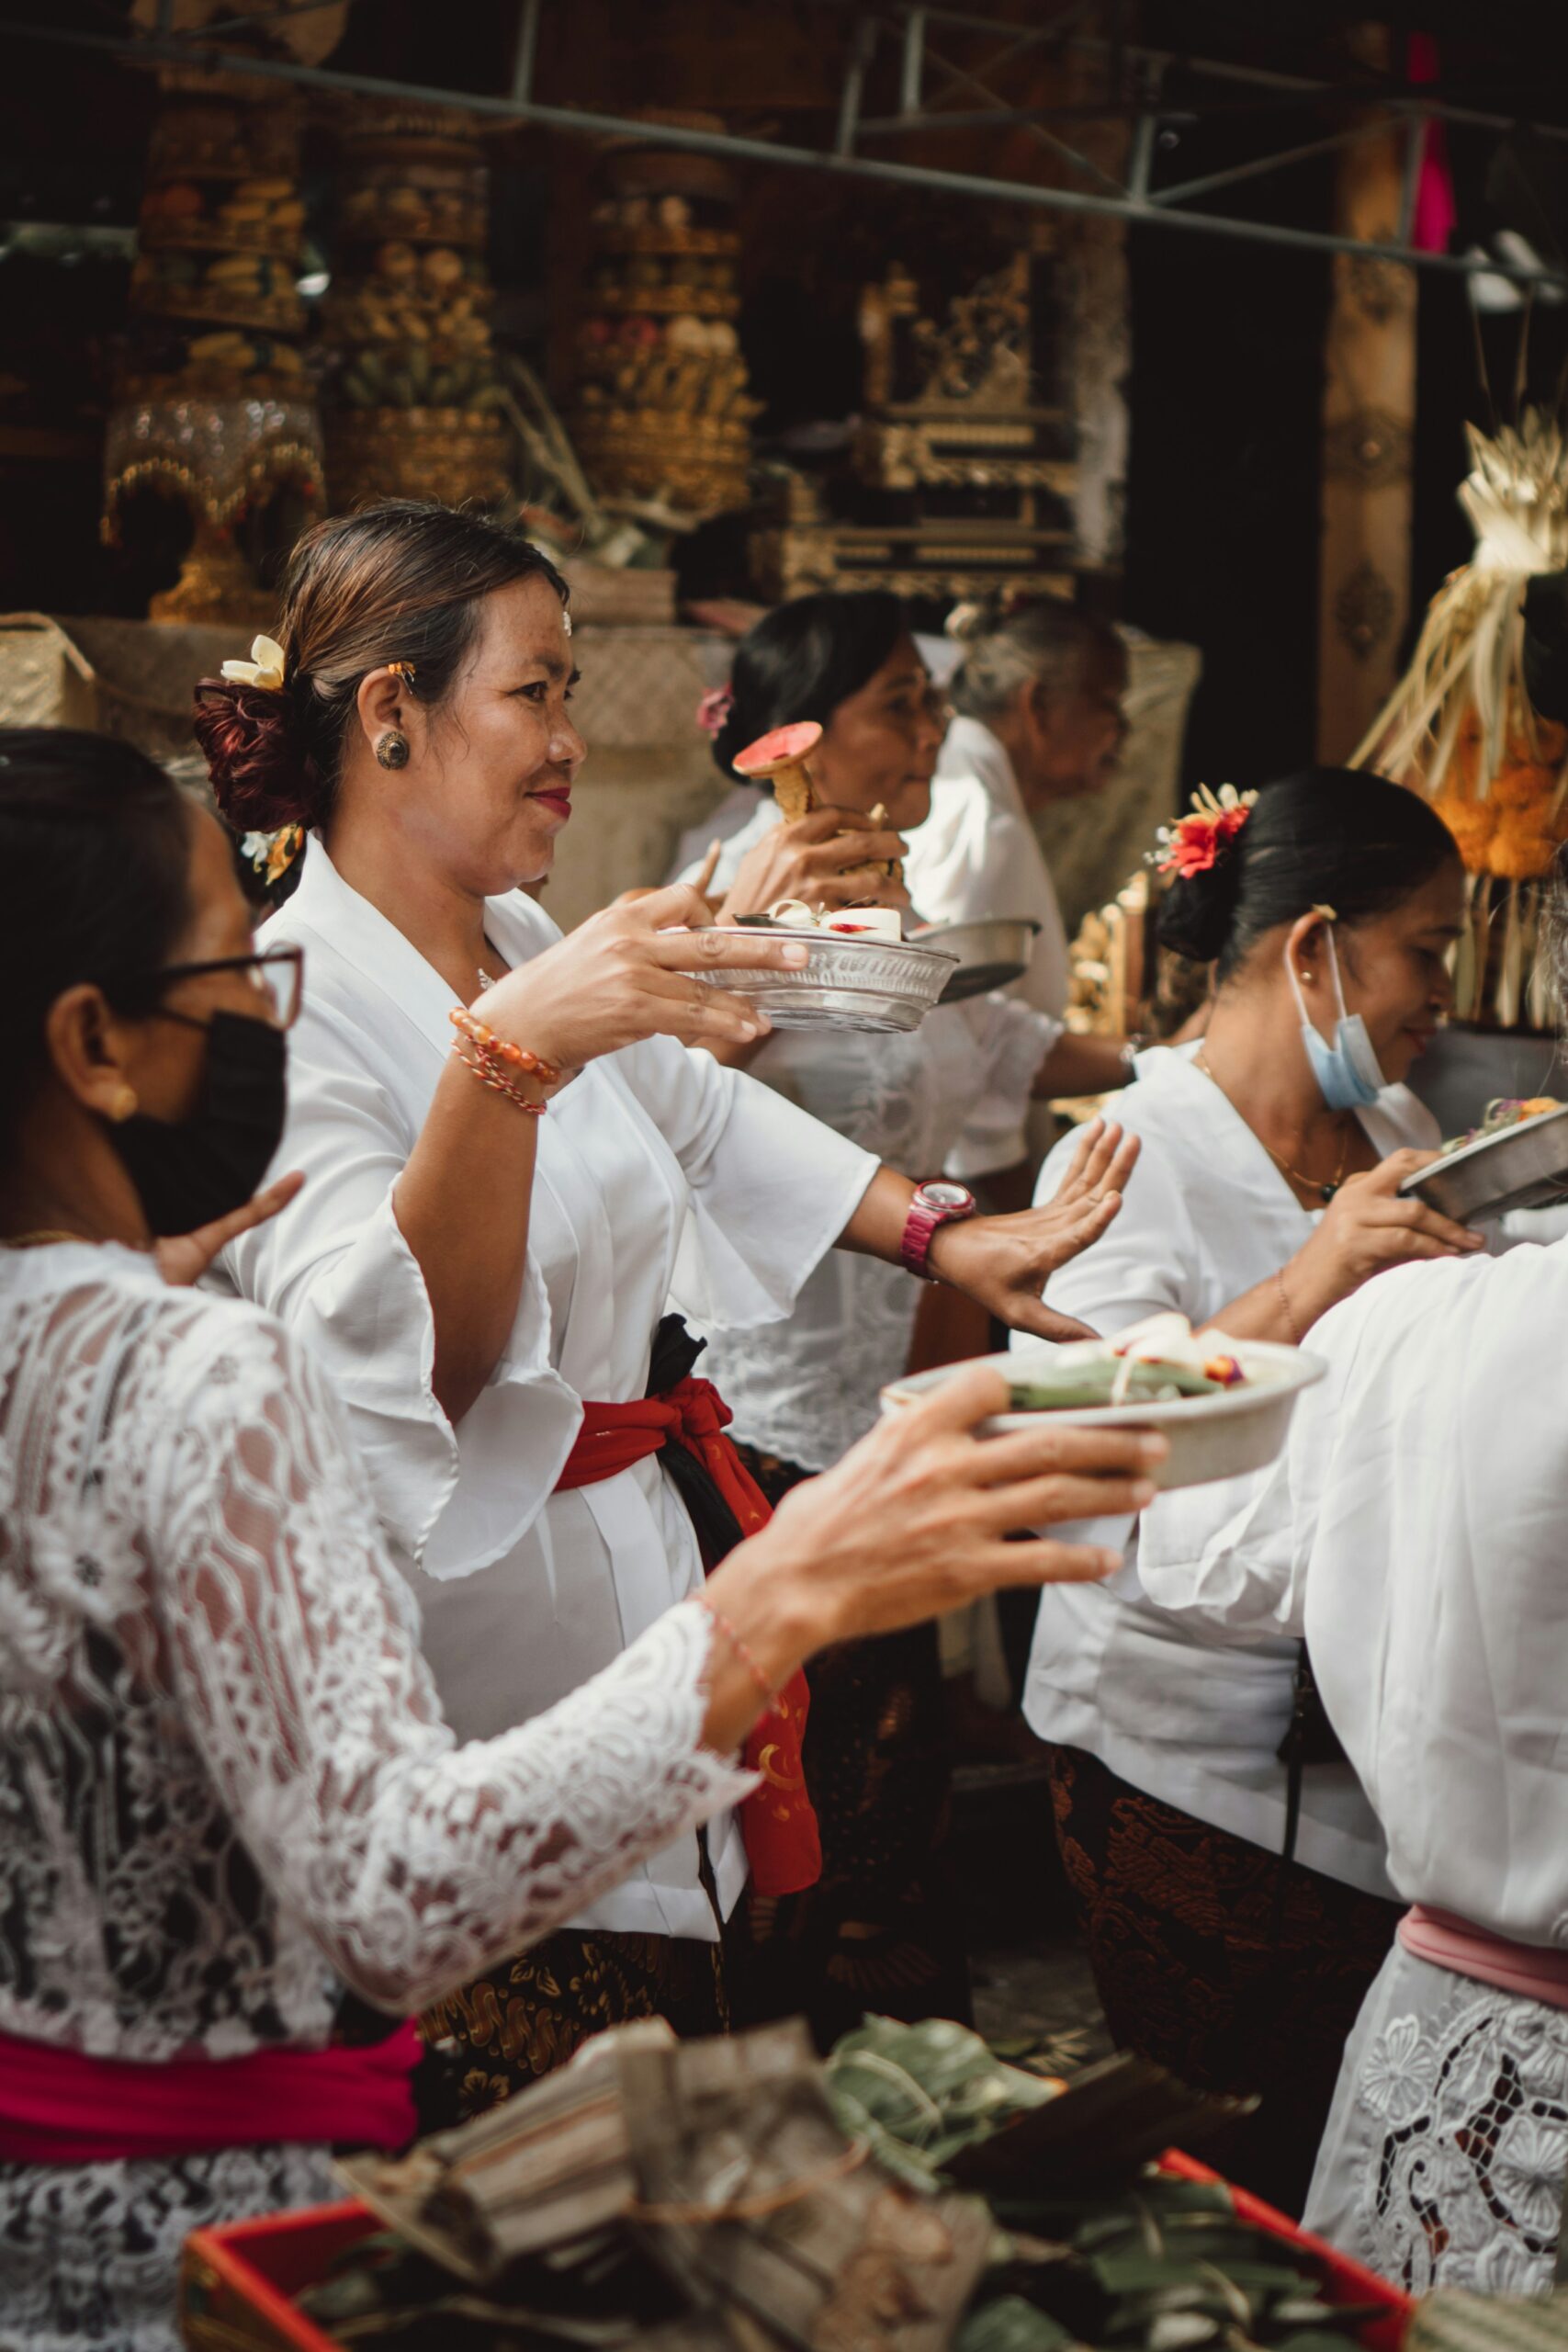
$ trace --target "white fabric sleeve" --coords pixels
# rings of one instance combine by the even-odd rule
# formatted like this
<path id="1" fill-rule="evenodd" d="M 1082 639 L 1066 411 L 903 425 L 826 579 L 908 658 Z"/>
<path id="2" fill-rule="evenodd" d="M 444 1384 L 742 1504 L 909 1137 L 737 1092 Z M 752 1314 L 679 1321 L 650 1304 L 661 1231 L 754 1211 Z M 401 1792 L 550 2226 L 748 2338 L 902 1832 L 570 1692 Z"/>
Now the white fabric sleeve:
<path id="1" fill-rule="evenodd" d="M 546 1287 L 530 1253 L 515 1322 L 489 1383 L 455 1428 L 434 1392 L 434 1318 L 421 1267 L 398 1226 L 391 1194 L 418 1137 L 383 1088 L 364 1067 L 363 1042 L 330 1006 L 321 1006 L 297 1031 L 290 1056 L 288 1124 L 282 1162 L 306 1173 L 305 1190 L 286 1213 L 230 1246 L 222 1264 L 243 1295 L 280 1317 L 321 1360 L 351 1420 L 388 1532 L 401 1555 L 435 1577 L 471 1572 L 504 1556 L 526 1532 L 549 1497 L 581 1423 L 581 1401 L 550 1363 L 551 1317 Z"/>
<path id="2" fill-rule="evenodd" d="M 1216 1518 L 1216 1488 L 1199 1487 L 1160 1495 L 1141 1517 L 1138 1572 L 1143 1589 L 1158 1605 L 1222 1629 L 1302 1637 L 1304 1631 L 1307 1573 L 1325 1498 L 1334 1491 L 1336 1447 L 1355 1431 L 1343 1427 L 1342 1400 L 1365 1324 L 1366 1290 L 1332 1309 L 1309 1334 L 1309 1351 L 1326 1362 L 1325 1377 L 1297 1397 L 1284 1447 L 1272 1469 L 1230 1483 L 1239 1499 L 1227 1515 Z"/>
<path id="3" fill-rule="evenodd" d="M 386 1553 L 369 1486 L 341 1427 L 327 1371 L 271 1318 L 236 1314 L 213 1340 L 175 1351 L 165 1370 L 163 1422 L 172 1438 L 150 1469 L 145 1508 L 152 1595 L 182 1714 L 229 1811 L 276 1897 L 305 1922 L 344 1982 L 383 2009 L 418 2007 L 547 1934 L 647 1858 L 749 1792 L 755 1782 L 700 1747 L 712 1619 L 694 1602 L 676 1606 L 607 1668 L 544 1714 L 493 1739 L 456 1746 L 418 1649 L 413 1602 Z"/>
<path id="4" fill-rule="evenodd" d="M 946 1155 L 947 1169 L 966 1182 L 1017 1165 L 1028 1153 L 1027 1116 L 1041 1069 L 1064 1030 L 1065 1023 L 1018 997 L 995 995 L 972 1000 L 956 1010 L 972 1014 L 977 1047 L 988 1063 L 983 1089 L 965 1115 L 961 1132 Z"/>
<path id="5" fill-rule="evenodd" d="M 1085 1250 L 1052 1276 L 1048 1293 L 1051 1306 L 1107 1338 L 1156 1313 L 1190 1310 L 1201 1294 L 1201 1264 L 1197 1239 L 1179 1181 L 1160 1154 L 1151 1151 L 1142 1156 L 1128 1182 L 1120 1212 L 1110 1227 Z M 1034 1194 L 1037 1206 L 1052 1201 L 1065 1180 L 1080 1138 L 1071 1132 L 1055 1145 L 1041 1170 Z M 1114 1098 L 1106 1104 L 1106 1117 L 1114 1120 L 1118 1110 Z"/>
<path id="6" fill-rule="evenodd" d="M 660 1037 L 618 1055 L 617 1065 L 680 1161 L 692 1191 L 670 1293 L 678 1308 L 701 1322 L 744 1329 L 779 1319 L 790 1312 L 802 1286 L 849 1223 L 880 1165 L 875 1158 L 745 1073 L 717 1064 L 710 1054 Z"/>

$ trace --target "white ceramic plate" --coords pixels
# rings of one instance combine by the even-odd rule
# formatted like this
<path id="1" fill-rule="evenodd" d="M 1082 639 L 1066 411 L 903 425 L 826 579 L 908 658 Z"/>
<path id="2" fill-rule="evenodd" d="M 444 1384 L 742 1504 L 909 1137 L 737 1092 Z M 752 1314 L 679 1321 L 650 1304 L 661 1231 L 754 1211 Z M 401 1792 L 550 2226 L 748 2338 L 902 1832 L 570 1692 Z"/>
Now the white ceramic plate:
<path id="1" fill-rule="evenodd" d="M 1244 1385 L 1212 1395 L 1114 1407 L 1066 1407 L 1049 1412 L 1006 1412 L 981 1423 L 979 1435 L 993 1436 L 1038 1427 L 1043 1419 L 1060 1424 L 1156 1428 L 1168 1439 L 1171 1453 L 1155 1475 L 1157 1487 L 1169 1490 L 1221 1480 L 1260 1469 L 1274 1461 L 1282 1447 L 1298 1395 L 1325 1376 L 1325 1363 L 1311 1353 L 1277 1343 L 1238 1340 L 1231 1344 L 1247 1377 Z M 904 1378 L 882 1390 L 883 1412 L 895 1412 L 932 1391 L 964 1365 L 948 1365 Z M 978 1359 L 1013 1382 L 1028 1378 L 1031 1361 L 1048 1361 L 1055 1352 L 1055 1342 L 1030 1340 L 1012 1351 Z"/>

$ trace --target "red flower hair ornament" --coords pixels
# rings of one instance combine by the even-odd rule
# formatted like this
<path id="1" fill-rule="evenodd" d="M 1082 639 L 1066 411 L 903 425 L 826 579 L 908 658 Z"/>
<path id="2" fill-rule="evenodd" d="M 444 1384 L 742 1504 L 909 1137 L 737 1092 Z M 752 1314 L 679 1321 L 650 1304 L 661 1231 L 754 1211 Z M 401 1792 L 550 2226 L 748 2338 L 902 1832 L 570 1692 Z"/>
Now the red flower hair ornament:
<path id="1" fill-rule="evenodd" d="M 1161 828 L 1156 837 L 1159 846 L 1148 858 L 1159 872 L 1186 880 L 1213 869 L 1247 824 L 1258 797 L 1256 790 L 1239 794 L 1234 786 L 1226 783 L 1216 794 L 1203 786 L 1193 797 L 1191 811 L 1170 827 Z"/>

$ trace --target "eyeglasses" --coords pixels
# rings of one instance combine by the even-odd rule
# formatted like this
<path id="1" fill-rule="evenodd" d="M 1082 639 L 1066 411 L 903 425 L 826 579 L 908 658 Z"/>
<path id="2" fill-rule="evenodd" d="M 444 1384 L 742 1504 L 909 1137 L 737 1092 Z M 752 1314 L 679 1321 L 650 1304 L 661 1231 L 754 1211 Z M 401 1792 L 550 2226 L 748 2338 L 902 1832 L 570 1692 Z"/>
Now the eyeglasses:
<path id="1" fill-rule="evenodd" d="M 304 950 L 298 946 L 281 946 L 251 954 L 165 967 L 129 984 L 119 994 L 160 994 L 173 982 L 231 971 L 244 973 L 259 996 L 266 1000 L 269 1018 L 282 1031 L 293 1027 L 301 1004 Z M 178 1011 L 159 1005 L 161 1015 L 203 1028 L 208 1024 Z"/>

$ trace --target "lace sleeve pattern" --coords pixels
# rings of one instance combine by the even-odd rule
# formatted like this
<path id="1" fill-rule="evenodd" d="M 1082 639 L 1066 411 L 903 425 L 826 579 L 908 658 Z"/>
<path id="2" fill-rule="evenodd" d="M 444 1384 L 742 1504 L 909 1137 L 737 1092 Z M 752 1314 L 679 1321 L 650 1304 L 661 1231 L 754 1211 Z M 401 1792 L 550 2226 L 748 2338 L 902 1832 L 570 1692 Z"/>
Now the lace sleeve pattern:
<path id="1" fill-rule="evenodd" d="M 747 1792 L 752 1782 L 700 1748 L 711 1620 L 693 1603 L 671 1611 L 607 1669 L 546 1713 L 500 1737 L 458 1747 L 442 1719 L 417 1645 L 410 1595 L 388 1560 L 367 1481 L 344 1436 L 325 1380 L 290 1336 L 269 1318 L 241 1312 L 224 1319 L 219 1345 L 169 1364 L 164 1407 L 175 1435 L 147 1502 L 155 1603 L 183 1717 L 236 1825 L 279 1901 L 304 1920 L 343 1979 L 383 2008 L 416 2007 L 551 1930 L 637 1862 Z"/>

